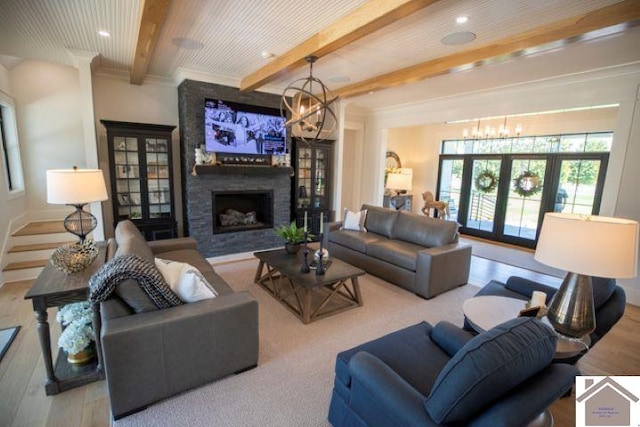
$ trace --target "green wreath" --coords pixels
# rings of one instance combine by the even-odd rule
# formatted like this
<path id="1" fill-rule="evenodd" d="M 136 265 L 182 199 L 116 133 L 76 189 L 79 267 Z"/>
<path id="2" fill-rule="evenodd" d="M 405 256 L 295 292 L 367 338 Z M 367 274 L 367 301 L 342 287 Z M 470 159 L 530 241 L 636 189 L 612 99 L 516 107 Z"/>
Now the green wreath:
<path id="1" fill-rule="evenodd" d="M 488 169 L 485 169 L 476 176 L 475 181 L 475 186 L 478 191 L 485 193 L 490 193 L 495 190 L 497 185 L 498 179 L 494 172 Z"/>
<path id="2" fill-rule="evenodd" d="M 530 171 L 523 171 L 514 181 L 514 191 L 519 195 L 523 197 L 529 197 L 534 195 L 538 193 L 542 188 L 542 183 L 539 177 L 538 173 Z"/>

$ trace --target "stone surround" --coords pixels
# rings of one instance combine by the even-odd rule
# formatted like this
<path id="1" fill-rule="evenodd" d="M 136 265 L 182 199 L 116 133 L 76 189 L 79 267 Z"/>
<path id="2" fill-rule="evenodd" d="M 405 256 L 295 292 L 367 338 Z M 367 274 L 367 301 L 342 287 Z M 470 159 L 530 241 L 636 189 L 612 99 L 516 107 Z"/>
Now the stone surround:
<path id="1" fill-rule="evenodd" d="M 240 191 L 251 190 L 260 191 L 273 190 L 274 216 L 274 227 L 290 222 L 291 215 L 291 178 L 287 170 L 275 170 L 271 167 L 253 166 L 248 172 L 247 167 L 238 167 L 238 173 L 234 173 L 233 166 L 224 166 L 224 173 L 210 173 L 194 175 L 195 157 L 195 149 L 204 143 L 204 98 L 220 99 L 232 102 L 280 109 L 280 95 L 257 92 L 241 92 L 235 88 L 185 79 L 178 88 L 179 111 L 181 146 L 181 163 L 184 222 L 185 235 L 194 237 L 198 243 L 198 249 L 204 256 L 209 257 L 267 249 L 283 245 L 282 239 L 274 235 L 273 228 L 241 231 L 230 233 L 213 234 L 212 211 L 212 191 Z M 291 142 L 289 136 L 287 143 L 289 147 Z"/>

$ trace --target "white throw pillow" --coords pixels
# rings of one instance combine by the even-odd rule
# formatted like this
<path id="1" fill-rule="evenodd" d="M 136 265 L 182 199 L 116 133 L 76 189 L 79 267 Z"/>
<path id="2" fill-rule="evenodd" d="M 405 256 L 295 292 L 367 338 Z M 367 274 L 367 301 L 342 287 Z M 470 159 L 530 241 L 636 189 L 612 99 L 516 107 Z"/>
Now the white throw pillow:
<path id="1" fill-rule="evenodd" d="M 358 212 L 353 212 L 345 208 L 344 215 L 344 220 L 341 229 L 345 230 L 349 230 L 367 232 L 367 231 L 364 225 L 365 223 L 367 211 L 366 209 Z"/>
<path id="2" fill-rule="evenodd" d="M 214 298 L 218 295 L 215 290 L 195 267 L 186 263 L 155 258 L 155 264 L 167 283 L 176 295 L 184 302 L 190 303 L 210 298 Z"/>

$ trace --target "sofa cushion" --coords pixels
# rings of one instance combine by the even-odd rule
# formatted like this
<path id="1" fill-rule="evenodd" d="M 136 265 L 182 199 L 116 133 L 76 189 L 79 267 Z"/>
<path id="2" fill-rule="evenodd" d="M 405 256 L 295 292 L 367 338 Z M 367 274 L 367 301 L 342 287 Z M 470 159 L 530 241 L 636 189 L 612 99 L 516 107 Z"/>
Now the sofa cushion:
<path id="1" fill-rule="evenodd" d="M 365 225 L 367 231 L 391 238 L 393 228 L 398 216 L 398 211 L 380 207 L 368 205 L 363 205 L 361 210 L 367 210 Z"/>
<path id="2" fill-rule="evenodd" d="M 116 285 L 114 292 L 133 312 L 140 313 L 158 310 L 152 299 L 141 289 L 137 281 L 133 279 L 126 279 Z"/>
<path id="3" fill-rule="evenodd" d="M 433 420 L 438 424 L 463 423 L 475 416 L 477 412 L 487 405 L 544 368 L 551 362 L 555 354 L 557 337 L 553 331 L 535 318 L 520 318 L 508 321 L 474 337 L 462 347 L 441 371 L 425 403 L 425 408 Z"/>
<path id="4" fill-rule="evenodd" d="M 411 271 L 416 271 L 417 265 L 417 252 L 425 248 L 411 243 L 398 240 L 393 240 L 381 239 L 371 243 L 366 246 L 366 255 L 379 259 Z"/>
<path id="5" fill-rule="evenodd" d="M 335 368 L 336 376 L 336 383 L 340 382 L 349 388 L 351 381 L 348 364 L 352 356 L 362 351 L 372 354 L 387 365 L 425 396 L 429 394 L 431 387 L 440 371 L 447 363 L 449 356 L 430 339 L 432 327 L 428 322 L 421 322 L 342 352 L 337 355 Z"/>
<path id="6" fill-rule="evenodd" d="M 153 252 L 147 243 L 144 237 L 132 221 L 128 220 L 125 220 L 118 223 L 115 230 L 115 239 L 118 245 L 118 247 L 115 256 L 118 256 L 128 254 L 134 254 L 146 259 L 153 264 L 154 258 Z"/>
<path id="7" fill-rule="evenodd" d="M 334 230 L 329 233 L 328 237 L 329 241 L 359 252 L 364 253 L 367 245 L 379 240 L 387 240 L 377 234 L 367 233 L 363 233 L 358 231 L 340 230 Z"/>
<path id="8" fill-rule="evenodd" d="M 605 278 L 593 276 L 592 279 L 593 296 L 594 300 L 594 306 L 596 310 L 600 308 L 604 303 L 608 301 L 611 297 L 616 288 L 616 279 Z"/>
<path id="9" fill-rule="evenodd" d="M 443 246 L 455 242 L 457 237 L 458 229 L 458 224 L 453 221 L 432 218 L 425 216 L 421 216 L 407 212 L 400 211 L 397 220 L 393 229 L 391 238 L 398 239 L 416 244 L 427 248 Z"/>
<path id="10" fill-rule="evenodd" d="M 341 228 L 343 230 L 348 230 L 366 232 L 368 231 L 364 225 L 366 219 L 367 211 L 366 209 L 357 212 L 353 212 L 346 208 L 345 207 L 344 214 L 344 219 Z"/>

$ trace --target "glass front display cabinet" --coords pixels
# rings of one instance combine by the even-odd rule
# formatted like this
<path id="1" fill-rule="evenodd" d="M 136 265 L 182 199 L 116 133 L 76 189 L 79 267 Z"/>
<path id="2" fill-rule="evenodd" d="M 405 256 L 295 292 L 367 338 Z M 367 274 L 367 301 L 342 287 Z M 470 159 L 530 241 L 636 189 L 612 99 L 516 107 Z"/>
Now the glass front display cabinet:
<path id="1" fill-rule="evenodd" d="M 175 126 L 117 122 L 101 120 L 107 131 L 111 184 L 111 198 L 113 208 L 114 226 L 120 221 L 126 219 L 132 220 L 148 240 L 154 240 L 177 237 L 177 227 L 174 210 L 171 144 L 171 134 Z"/>

